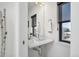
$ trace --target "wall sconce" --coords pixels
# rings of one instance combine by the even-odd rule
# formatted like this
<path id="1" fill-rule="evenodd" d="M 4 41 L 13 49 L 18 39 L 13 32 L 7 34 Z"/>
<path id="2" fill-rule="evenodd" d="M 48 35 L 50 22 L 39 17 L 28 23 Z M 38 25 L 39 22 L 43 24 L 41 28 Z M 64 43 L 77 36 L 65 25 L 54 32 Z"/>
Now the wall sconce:
<path id="1" fill-rule="evenodd" d="M 53 19 L 49 19 L 48 22 L 48 32 L 51 33 L 53 32 L 52 20 Z"/>

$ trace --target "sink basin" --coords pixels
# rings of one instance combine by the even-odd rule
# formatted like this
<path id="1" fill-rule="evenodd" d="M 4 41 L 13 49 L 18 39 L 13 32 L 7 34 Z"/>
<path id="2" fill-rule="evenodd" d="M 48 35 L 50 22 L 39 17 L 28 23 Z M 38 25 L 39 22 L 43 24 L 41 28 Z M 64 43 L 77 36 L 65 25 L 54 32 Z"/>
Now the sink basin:
<path id="1" fill-rule="evenodd" d="M 29 48 L 32 48 L 43 45 L 51 42 L 55 40 L 53 39 L 45 39 L 41 37 L 40 39 L 35 37 L 32 37 L 29 41 Z"/>

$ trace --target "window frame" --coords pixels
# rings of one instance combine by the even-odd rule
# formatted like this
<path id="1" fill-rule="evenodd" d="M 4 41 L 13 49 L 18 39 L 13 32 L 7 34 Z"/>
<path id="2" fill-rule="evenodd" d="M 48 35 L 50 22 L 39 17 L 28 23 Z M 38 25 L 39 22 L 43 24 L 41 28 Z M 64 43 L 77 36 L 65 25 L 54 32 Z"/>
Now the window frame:
<path id="1" fill-rule="evenodd" d="M 63 40 L 62 37 L 62 24 L 68 22 L 72 22 L 69 20 L 62 21 L 62 5 L 67 4 L 65 3 L 70 3 L 68 2 L 59 2 L 57 3 L 58 7 L 58 17 L 59 29 L 59 41 L 69 43 L 70 45 L 70 41 L 66 40 Z"/>

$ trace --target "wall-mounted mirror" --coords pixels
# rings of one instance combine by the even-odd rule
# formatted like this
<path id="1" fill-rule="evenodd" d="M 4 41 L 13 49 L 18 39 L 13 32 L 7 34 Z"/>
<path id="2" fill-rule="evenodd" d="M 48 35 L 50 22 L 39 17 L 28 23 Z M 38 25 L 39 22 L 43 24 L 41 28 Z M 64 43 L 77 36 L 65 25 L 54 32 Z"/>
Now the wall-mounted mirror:
<path id="1" fill-rule="evenodd" d="M 45 15 L 49 13 L 45 11 L 48 11 L 46 10 L 47 6 L 47 5 L 42 2 L 43 3 L 37 3 L 37 4 L 34 2 L 31 3 L 30 1 L 28 5 L 29 7 L 29 34 L 32 36 L 39 38 L 45 38 L 43 37 L 47 36 L 48 33 L 52 33 L 53 32 L 52 25 L 52 19 L 50 17 L 49 19 L 45 17 L 49 17 Z"/>
<path id="2" fill-rule="evenodd" d="M 45 32 L 44 27 L 44 19 L 45 21 L 44 17 L 45 15 L 44 14 L 45 10 L 44 9 L 44 5 L 41 5 L 41 3 L 29 2 L 28 7 L 29 5 L 29 10 L 28 15 L 29 13 L 28 17 L 29 15 L 29 37 L 33 36 L 39 38 L 37 37 L 44 36 L 44 30 Z"/>

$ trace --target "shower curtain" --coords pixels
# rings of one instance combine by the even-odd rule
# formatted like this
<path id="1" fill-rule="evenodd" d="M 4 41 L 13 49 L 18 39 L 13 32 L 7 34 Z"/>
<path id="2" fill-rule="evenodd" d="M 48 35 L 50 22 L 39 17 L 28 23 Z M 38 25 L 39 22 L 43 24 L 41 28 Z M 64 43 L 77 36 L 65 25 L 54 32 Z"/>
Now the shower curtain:
<path id="1" fill-rule="evenodd" d="M 5 56 L 6 46 L 6 34 L 7 36 L 6 27 L 6 9 L 4 7 L 3 11 L 0 11 L 0 57 L 4 57 Z"/>

